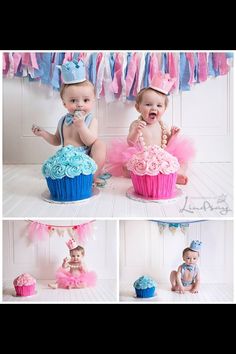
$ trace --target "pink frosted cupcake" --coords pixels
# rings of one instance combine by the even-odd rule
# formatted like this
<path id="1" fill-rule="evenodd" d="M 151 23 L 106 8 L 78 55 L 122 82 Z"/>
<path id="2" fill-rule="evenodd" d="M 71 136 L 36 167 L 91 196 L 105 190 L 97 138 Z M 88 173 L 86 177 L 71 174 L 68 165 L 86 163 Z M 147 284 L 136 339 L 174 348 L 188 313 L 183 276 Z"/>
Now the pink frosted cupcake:
<path id="1" fill-rule="evenodd" d="M 138 153 L 132 156 L 132 158 L 127 162 L 127 167 L 131 174 L 131 177 L 135 192 L 140 195 L 147 197 L 150 197 L 154 199 L 165 199 L 169 198 L 174 197 L 175 193 L 175 188 L 177 176 L 177 171 L 180 166 L 176 157 L 173 156 L 163 149 L 156 145 L 145 147 L 144 151 Z"/>
<path id="2" fill-rule="evenodd" d="M 15 288 L 16 294 L 18 296 L 30 296 L 35 294 L 36 281 L 30 274 L 26 273 L 22 274 L 15 279 L 13 283 Z"/>

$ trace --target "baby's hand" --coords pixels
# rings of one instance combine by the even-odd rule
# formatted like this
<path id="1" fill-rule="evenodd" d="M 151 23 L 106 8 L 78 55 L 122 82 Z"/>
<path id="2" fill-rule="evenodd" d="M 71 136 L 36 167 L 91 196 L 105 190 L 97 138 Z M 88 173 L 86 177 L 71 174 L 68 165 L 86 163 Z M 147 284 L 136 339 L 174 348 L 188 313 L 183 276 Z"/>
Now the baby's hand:
<path id="1" fill-rule="evenodd" d="M 85 112 L 81 110 L 80 112 L 80 110 L 76 110 L 74 113 L 74 117 L 75 117 L 81 120 L 85 120 L 86 114 Z"/>
<path id="2" fill-rule="evenodd" d="M 180 129 L 181 128 L 173 126 L 171 129 L 171 136 L 173 136 L 179 133 Z"/>
<path id="3" fill-rule="evenodd" d="M 184 287 L 180 287 L 179 289 L 179 293 L 182 294 L 186 293 L 185 292 Z"/>
<path id="4" fill-rule="evenodd" d="M 194 294 L 194 293 L 198 293 L 198 288 L 193 287 L 190 291 L 190 292 Z"/>
<path id="5" fill-rule="evenodd" d="M 32 126 L 32 132 L 37 136 L 42 136 L 44 131 L 42 128 L 34 124 Z"/>
<path id="6" fill-rule="evenodd" d="M 80 117 L 79 119 L 77 116 L 74 116 L 73 121 L 73 123 L 76 127 L 81 128 L 84 124 L 84 119 Z"/>
<path id="7" fill-rule="evenodd" d="M 137 131 L 137 132 L 141 132 L 142 129 L 146 127 L 146 122 L 142 120 L 137 120 L 136 125 L 136 127 L 135 127 Z"/>
<path id="8" fill-rule="evenodd" d="M 67 257 L 63 259 L 63 267 L 68 266 L 69 260 L 69 258 Z"/>

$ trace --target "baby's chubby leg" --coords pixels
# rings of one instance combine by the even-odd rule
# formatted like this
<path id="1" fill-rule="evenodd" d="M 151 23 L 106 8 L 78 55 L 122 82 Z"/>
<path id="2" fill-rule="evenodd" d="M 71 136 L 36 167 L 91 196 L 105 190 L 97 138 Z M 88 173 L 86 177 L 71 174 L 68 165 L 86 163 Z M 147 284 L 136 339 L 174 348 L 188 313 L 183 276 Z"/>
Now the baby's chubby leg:
<path id="1" fill-rule="evenodd" d="M 177 279 L 177 271 L 172 271 L 170 275 L 170 281 L 172 286 L 171 289 L 172 291 L 176 291 L 178 290 Z"/>
<path id="2" fill-rule="evenodd" d="M 98 167 L 96 172 L 95 173 L 94 178 L 95 182 L 97 177 L 100 174 L 105 163 L 106 157 L 106 144 L 102 141 L 99 139 L 97 139 L 93 144 L 91 150 L 91 156 L 92 158 L 96 163 Z"/>

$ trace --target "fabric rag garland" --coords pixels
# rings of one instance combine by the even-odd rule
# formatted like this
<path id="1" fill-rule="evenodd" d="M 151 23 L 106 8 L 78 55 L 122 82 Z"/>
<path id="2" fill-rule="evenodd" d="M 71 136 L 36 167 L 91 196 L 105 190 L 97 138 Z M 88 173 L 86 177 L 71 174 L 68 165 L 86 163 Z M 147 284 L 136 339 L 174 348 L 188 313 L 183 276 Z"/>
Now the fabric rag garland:
<path id="1" fill-rule="evenodd" d="M 216 77 L 220 75 L 226 75 L 229 71 L 233 63 L 233 53 L 229 52 L 186 52 L 175 53 L 169 52 L 165 53 L 161 52 L 95 52 L 69 52 L 35 53 L 11 52 L 9 53 L 3 53 L 3 76 L 8 78 L 19 77 L 28 77 L 30 81 L 38 81 L 50 86 L 54 90 L 59 91 L 62 83 L 60 72 L 57 66 L 63 64 L 67 61 L 78 60 L 83 59 L 86 69 L 86 76 L 95 86 L 97 98 L 104 97 L 107 103 L 119 100 L 124 102 L 127 100 L 133 101 L 141 88 L 147 87 L 158 72 L 169 73 L 170 78 L 175 78 L 176 82 L 172 89 L 171 93 L 176 93 L 190 90 L 193 85 L 206 81 L 210 77 Z"/>
<path id="2" fill-rule="evenodd" d="M 92 237 L 94 232 L 94 221 L 90 221 L 86 223 L 70 226 L 59 226 L 46 224 L 35 221 L 29 221 L 28 230 L 28 236 L 30 241 L 35 242 L 42 241 L 48 239 L 51 235 L 55 233 L 62 238 L 66 233 L 77 242 L 82 245 L 84 245 L 88 239 Z"/>

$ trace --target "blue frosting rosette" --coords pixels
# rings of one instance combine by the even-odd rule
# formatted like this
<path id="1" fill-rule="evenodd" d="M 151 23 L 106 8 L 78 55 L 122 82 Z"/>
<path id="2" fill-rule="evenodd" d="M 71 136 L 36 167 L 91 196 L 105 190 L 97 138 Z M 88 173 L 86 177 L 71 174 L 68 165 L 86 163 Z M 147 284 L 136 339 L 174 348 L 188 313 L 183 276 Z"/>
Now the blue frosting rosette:
<path id="1" fill-rule="evenodd" d="M 70 178 L 73 178 L 81 174 L 86 175 L 94 174 L 97 168 L 97 166 L 93 159 L 84 153 L 80 151 L 75 147 L 71 145 L 66 146 L 60 149 L 42 165 L 42 172 L 45 178 L 49 177 L 54 180 L 57 179 L 61 179 L 66 176 Z"/>

